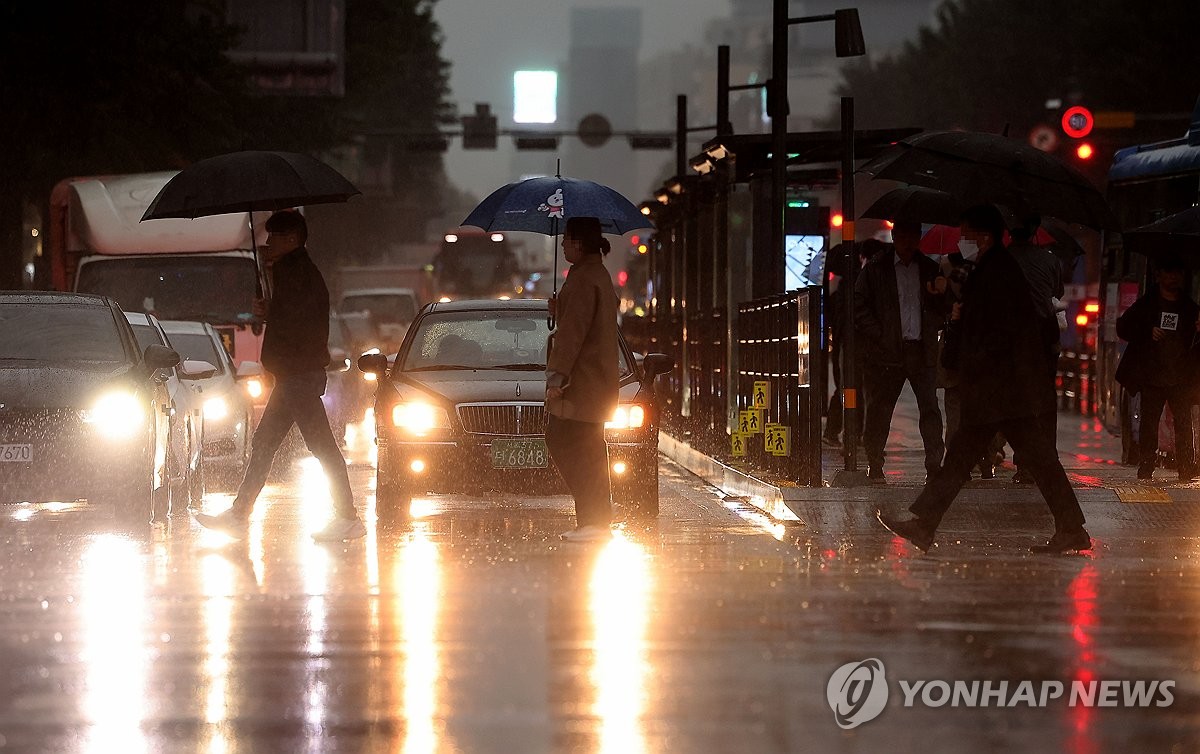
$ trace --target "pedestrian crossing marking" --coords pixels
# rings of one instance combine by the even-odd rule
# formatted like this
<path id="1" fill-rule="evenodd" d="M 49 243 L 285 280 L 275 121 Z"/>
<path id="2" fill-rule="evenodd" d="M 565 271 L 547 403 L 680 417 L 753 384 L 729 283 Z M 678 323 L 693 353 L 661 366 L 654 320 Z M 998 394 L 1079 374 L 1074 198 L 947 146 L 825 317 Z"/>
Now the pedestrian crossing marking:
<path id="1" fill-rule="evenodd" d="M 1113 489 L 1121 503 L 1138 503 L 1167 504 L 1171 503 L 1171 498 L 1165 489 L 1153 486 L 1139 485 L 1116 485 Z"/>

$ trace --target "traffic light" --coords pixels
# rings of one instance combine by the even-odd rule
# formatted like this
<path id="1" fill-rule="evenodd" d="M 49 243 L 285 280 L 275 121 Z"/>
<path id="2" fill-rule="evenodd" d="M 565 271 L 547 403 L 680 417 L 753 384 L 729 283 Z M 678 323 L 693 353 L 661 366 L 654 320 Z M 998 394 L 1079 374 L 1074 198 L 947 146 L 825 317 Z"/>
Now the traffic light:
<path id="1" fill-rule="evenodd" d="M 1090 160 L 1093 156 L 1095 152 L 1094 146 L 1087 142 L 1082 142 L 1076 146 L 1075 153 L 1077 158 L 1084 161 Z"/>
<path id="2" fill-rule="evenodd" d="M 463 132 L 463 149 L 495 149 L 497 144 L 497 119 L 490 111 L 490 105 L 486 103 L 475 103 L 475 115 L 465 115 L 461 117 Z"/>

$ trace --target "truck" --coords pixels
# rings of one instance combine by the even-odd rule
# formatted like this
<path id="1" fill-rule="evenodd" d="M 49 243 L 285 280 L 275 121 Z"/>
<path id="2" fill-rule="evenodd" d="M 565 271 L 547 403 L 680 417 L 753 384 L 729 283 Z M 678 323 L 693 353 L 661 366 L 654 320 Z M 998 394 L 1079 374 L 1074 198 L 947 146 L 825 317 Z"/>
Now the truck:
<path id="1" fill-rule="evenodd" d="M 267 213 L 256 213 L 252 223 L 248 212 L 191 219 L 140 220 L 149 205 L 176 172 L 166 172 L 67 178 L 52 189 L 46 244 L 52 289 L 101 294 L 115 299 L 124 311 L 149 313 L 163 320 L 190 320 L 207 322 L 216 329 L 236 365 L 248 364 L 250 371 L 260 361 L 263 326 L 251 313 L 259 275 L 250 231 L 253 226 L 258 245 L 264 243 Z"/>

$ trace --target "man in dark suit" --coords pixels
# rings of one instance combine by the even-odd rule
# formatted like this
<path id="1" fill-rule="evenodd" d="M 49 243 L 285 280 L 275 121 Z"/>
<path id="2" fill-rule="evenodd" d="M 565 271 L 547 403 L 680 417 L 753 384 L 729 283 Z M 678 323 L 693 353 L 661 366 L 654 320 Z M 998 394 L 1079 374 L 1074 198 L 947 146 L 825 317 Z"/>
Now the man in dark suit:
<path id="1" fill-rule="evenodd" d="M 960 249 L 964 257 L 976 259 L 978 264 L 963 284 L 962 302 L 955 305 L 947 331 L 944 359 L 960 370 L 962 395 L 961 427 L 952 439 L 942 468 L 927 484 L 909 510 L 916 516 L 902 521 L 880 511 L 879 519 L 885 527 L 925 551 L 931 546 L 939 523 L 969 476 L 969 472 L 998 430 L 1003 432 L 1029 469 L 1055 520 L 1055 532 L 1046 544 L 1030 548 L 1036 552 L 1061 552 L 1090 549 L 1092 545 L 1079 504 L 1054 447 L 1037 418 L 1054 409 L 1056 397 L 1053 384 L 1047 377 L 1058 333 L 1038 314 L 1028 280 L 1003 243 L 1004 220 L 994 205 L 970 208 L 962 217 Z"/>
<path id="2" fill-rule="evenodd" d="M 918 404 L 920 430 L 925 451 L 925 468 L 931 475 L 941 466 L 944 449 L 942 418 L 936 394 L 936 366 L 939 333 L 944 317 L 942 305 L 946 284 L 939 265 L 919 251 L 920 223 L 898 221 L 893 229 L 894 251 L 875 255 L 860 273 L 855 288 L 855 321 L 863 360 L 866 403 L 863 437 L 868 463 L 868 476 L 875 482 L 883 482 L 884 451 L 895 406 L 905 382 L 911 386 Z"/>

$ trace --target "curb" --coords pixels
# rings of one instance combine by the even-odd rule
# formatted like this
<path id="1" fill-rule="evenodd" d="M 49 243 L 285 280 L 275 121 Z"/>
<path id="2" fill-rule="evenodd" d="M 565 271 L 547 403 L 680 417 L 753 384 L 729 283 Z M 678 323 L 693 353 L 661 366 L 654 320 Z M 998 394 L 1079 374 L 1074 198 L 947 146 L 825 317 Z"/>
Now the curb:
<path id="1" fill-rule="evenodd" d="M 729 466 L 695 449 L 688 444 L 675 438 L 660 430 L 659 451 L 687 470 L 723 492 L 728 496 L 741 498 L 773 518 L 782 521 L 798 521 L 800 517 L 786 504 L 782 488 L 759 479 Z"/>

